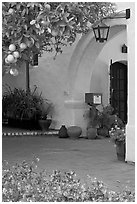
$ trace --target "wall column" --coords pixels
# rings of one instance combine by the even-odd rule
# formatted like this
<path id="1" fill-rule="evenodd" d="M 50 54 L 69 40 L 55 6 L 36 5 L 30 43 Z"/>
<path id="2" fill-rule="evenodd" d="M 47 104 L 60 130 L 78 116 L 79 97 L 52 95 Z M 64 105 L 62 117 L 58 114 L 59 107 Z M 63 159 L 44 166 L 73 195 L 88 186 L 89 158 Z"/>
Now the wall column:
<path id="1" fill-rule="evenodd" d="M 131 7 L 131 17 L 128 21 L 127 30 L 127 39 L 128 45 L 127 43 L 128 49 L 128 120 L 126 136 L 126 161 L 136 162 L 135 161 L 135 18 L 135 11 L 134 7 L 135 5 L 136 4 L 132 3 L 130 9 Z"/>

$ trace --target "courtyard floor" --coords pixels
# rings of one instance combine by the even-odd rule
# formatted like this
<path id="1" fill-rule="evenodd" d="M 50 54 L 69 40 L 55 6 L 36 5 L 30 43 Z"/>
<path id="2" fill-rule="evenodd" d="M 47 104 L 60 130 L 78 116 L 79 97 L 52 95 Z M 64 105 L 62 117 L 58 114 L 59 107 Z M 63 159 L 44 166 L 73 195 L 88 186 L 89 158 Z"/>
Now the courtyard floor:
<path id="1" fill-rule="evenodd" d="M 120 161 L 117 160 L 115 148 L 114 144 L 107 138 L 92 140 L 82 138 L 78 139 L 62 139 L 57 136 L 49 135 L 43 135 L 31 136 L 27 135 L 25 136 L 3 136 L 2 143 L 2 159 L 8 161 L 12 165 L 18 162 L 21 163 L 24 159 L 28 162 L 32 161 L 34 156 L 37 156 L 40 160 L 38 166 L 38 170 L 46 169 L 50 173 L 54 170 L 61 170 L 63 171 L 74 170 L 77 175 L 81 180 L 85 182 L 87 178 L 87 175 L 102 181 L 107 185 L 109 189 L 116 191 L 122 191 L 126 186 L 133 190 L 135 189 L 135 168 L 134 164 L 131 164 Z"/>

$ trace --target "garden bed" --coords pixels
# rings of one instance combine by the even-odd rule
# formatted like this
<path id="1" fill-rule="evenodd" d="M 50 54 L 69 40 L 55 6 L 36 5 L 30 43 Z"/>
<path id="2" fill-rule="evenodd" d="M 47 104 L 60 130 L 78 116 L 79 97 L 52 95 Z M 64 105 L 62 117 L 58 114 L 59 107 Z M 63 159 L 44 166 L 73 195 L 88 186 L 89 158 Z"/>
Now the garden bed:
<path id="1" fill-rule="evenodd" d="M 126 189 L 121 192 L 117 192 L 111 191 L 105 186 L 103 182 L 96 179 L 88 178 L 88 183 L 84 184 L 76 176 L 75 172 L 71 171 L 63 172 L 55 170 L 53 173 L 49 174 L 44 170 L 38 173 L 36 170 L 39 159 L 35 157 L 30 164 L 24 161 L 20 164 L 16 164 L 15 166 L 10 167 L 6 161 L 3 162 L 3 166 L 2 189 L 2 194 L 3 202 L 135 202 L 135 193 L 130 191 L 129 189 Z"/>

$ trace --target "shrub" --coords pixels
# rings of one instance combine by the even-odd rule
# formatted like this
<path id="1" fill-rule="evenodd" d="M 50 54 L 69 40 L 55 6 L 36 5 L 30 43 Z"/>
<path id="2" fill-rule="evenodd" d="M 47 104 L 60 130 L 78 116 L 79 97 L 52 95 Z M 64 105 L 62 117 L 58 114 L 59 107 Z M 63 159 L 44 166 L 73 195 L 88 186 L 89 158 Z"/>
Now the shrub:
<path id="1" fill-rule="evenodd" d="M 41 115 L 45 114 L 46 116 L 50 113 L 51 109 L 51 103 L 47 99 L 43 99 L 42 94 L 41 92 L 40 95 L 37 91 L 37 86 L 34 87 L 34 90 L 30 90 L 30 92 L 28 93 L 23 89 L 19 88 L 15 88 L 12 90 L 9 85 L 5 86 L 6 90 L 3 94 L 2 101 L 3 116 L 4 118 L 21 119 L 37 119 L 42 116 Z"/>
<path id="2" fill-rule="evenodd" d="M 56 202 L 85 202 L 90 201 L 103 202 L 107 201 L 108 202 L 118 202 L 135 201 L 135 193 L 129 190 L 125 190 L 122 192 L 117 192 L 109 191 L 106 187 L 102 182 L 95 179 L 93 180 L 89 178 L 90 182 L 84 185 L 76 176 L 75 172 L 72 171 L 68 172 L 63 172 L 55 170 L 52 174 L 48 174 L 45 170 L 38 172 L 36 171 L 37 163 L 39 159 L 35 158 L 29 165 L 25 160 L 21 164 L 17 164 L 14 166 L 10 167 L 6 161 L 3 161 L 3 167 L 2 188 L 2 192 L 3 202 Z"/>

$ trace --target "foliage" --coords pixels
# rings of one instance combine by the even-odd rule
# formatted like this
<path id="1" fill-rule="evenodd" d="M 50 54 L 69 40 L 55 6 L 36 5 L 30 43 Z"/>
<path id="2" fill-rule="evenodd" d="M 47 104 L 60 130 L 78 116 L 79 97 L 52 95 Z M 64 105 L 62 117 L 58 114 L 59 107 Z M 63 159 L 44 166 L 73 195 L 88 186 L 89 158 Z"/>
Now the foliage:
<path id="1" fill-rule="evenodd" d="M 95 105 L 92 105 L 90 109 L 89 110 L 85 112 L 84 117 L 84 118 L 88 120 L 88 123 L 87 128 L 91 127 L 95 128 L 93 127 L 98 128 L 99 126 L 99 111 L 97 110 Z"/>
<path id="2" fill-rule="evenodd" d="M 44 170 L 40 172 L 36 171 L 37 164 L 39 160 L 36 156 L 30 164 L 25 161 L 24 160 L 21 164 L 17 164 L 11 167 L 6 161 L 3 161 L 2 187 L 2 194 L 3 202 L 73 202 L 127 202 L 125 201 L 131 202 L 135 202 L 135 193 L 126 188 L 123 192 L 119 192 L 109 191 L 102 181 L 98 181 L 97 179 L 93 179 L 89 178 L 89 183 L 85 184 L 80 181 L 76 176 L 75 172 L 71 171 L 67 172 L 63 172 L 56 170 L 51 174 L 48 173 Z"/>
<path id="3" fill-rule="evenodd" d="M 125 130 L 125 126 L 121 126 L 121 124 L 118 119 L 116 115 L 115 120 L 114 126 L 112 126 L 109 132 L 109 134 L 113 142 L 114 140 L 115 144 L 117 141 L 121 141 L 125 143 L 126 135 Z"/>
<path id="4" fill-rule="evenodd" d="M 2 2 L 2 45 L 3 63 L 5 66 L 7 72 L 12 68 L 18 68 L 22 63 L 22 61 L 29 61 L 29 63 L 33 64 L 33 57 L 35 54 L 42 55 L 43 51 L 50 52 L 54 51 L 56 56 L 57 53 L 62 53 L 62 47 L 69 44 L 71 45 L 75 40 L 78 33 L 84 34 L 88 32 L 92 27 L 93 23 L 109 15 L 113 14 L 115 10 L 115 6 L 113 3 L 105 2 L 41 2 Z"/>
<path id="5" fill-rule="evenodd" d="M 50 104 L 48 100 L 42 98 L 42 93 L 38 94 L 36 90 L 37 90 L 37 87 L 35 87 L 33 91 L 27 92 L 23 89 L 19 88 L 15 88 L 12 90 L 7 84 L 6 89 L 6 91 L 4 92 L 2 100 L 3 116 L 5 118 L 24 119 L 36 119 L 42 115 L 43 113 L 47 115 L 49 112 L 49 108 Z M 46 107 L 43 106 L 47 105 L 46 106 Z"/>
<path id="6" fill-rule="evenodd" d="M 103 111 L 99 112 L 99 120 L 100 126 L 101 128 L 105 128 L 109 130 L 113 127 L 115 127 L 116 123 L 119 127 L 123 128 L 121 127 L 124 127 L 124 125 L 121 119 L 115 114 L 114 113 L 114 109 L 110 104 L 108 105 L 104 107 L 103 106 Z"/>
<path id="7" fill-rule="evenodd" d="M 109 134 L 112 140 L 116 143 L 117 141 L 121 141 L 125 143 L 126 133 L 125 132 L 125 128 L 121 128 L 116 125 L 114 126 L 116 127 L 112 128 L 111 129 L 109 132 Z"/>

